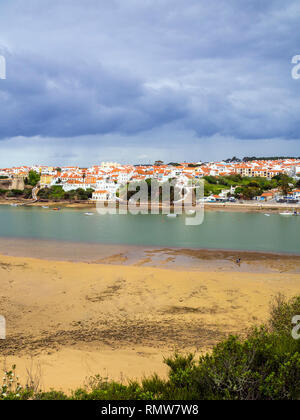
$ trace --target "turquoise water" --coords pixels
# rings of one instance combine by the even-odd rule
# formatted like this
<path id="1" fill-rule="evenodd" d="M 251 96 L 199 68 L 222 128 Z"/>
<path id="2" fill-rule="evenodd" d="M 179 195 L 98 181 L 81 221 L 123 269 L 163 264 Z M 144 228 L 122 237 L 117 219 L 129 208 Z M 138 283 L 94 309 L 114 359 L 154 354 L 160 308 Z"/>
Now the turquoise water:
<path id="1" fill-rule="evenodd" d="M 55 212 L 48 209 L 0 206 L 0 237 L 46 239 L 62 241 L 109 244 L 146 245 L 146 246 L 244 250 L 293 253 L 300 254 L 300 217 L 290 217 L 274 214 L 269 217 L 259 213 L 214 212 L 210 211 L 205 213 L 204 223 L 199 226 L 186 226 L 184 215 L 173 219 L 162 215 L 109 215 L 101 216 L 97 214 L 92 217 L 85 216 L 83 210 L 65 209 L 59 212 Z"/>

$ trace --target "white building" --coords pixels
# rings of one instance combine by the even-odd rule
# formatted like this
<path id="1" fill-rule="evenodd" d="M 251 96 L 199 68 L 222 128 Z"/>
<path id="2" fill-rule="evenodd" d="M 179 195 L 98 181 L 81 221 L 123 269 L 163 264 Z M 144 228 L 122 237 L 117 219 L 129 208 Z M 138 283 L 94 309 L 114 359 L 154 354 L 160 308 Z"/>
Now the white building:
<path id="1" fill-rule="evenodd" d="M 71 191 L 72 190 L 82 189 L 86 191 L 86 190 L 90 189 L 94 189 L 94 188 L 91 184 L 79 183 L 74 183 L 66 182 L 68 183 L 61 184 L 64 191 L 67 192 Z"/>
<path id="2" fill-rule="evenodd" d="M 97 201 L 105 201 L 109 200 L 110 196 L 109 192 L 106 190 L 97 190 L 93 193 L 92 198 L 92 200 Z"/>
<path id="3" fill-rule="evenodd" d="M 299 200 L 300 198 L 300 189 L 298 189 L 293 191 L 288 195 L 291 195 L 293 199 L 295 199 Z"/>

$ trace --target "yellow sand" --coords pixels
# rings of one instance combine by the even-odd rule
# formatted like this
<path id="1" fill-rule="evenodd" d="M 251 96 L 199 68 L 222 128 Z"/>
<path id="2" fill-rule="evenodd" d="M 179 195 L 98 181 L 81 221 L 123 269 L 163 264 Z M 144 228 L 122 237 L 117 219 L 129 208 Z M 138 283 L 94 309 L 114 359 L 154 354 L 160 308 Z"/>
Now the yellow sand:
<path id="1" fill-rule="evenodd" d="M 138 378 L 156 372 L 164 376 L 168 371 L 163 364 L 163 357 L 171 354 L 174 350 L 202 352 L 208 350 L 229 333 L 244 333 L 249 326 L 264 322 L 268 314 L 270 299 L 280 291 L 290 296 L 300 293 L 300 275 L 287 273 L 207 272 L 162 269 L 138 266 L 117 266 L 37 260 L 32 259 L 0 256 L 0 313 L 7 318 L 7 340 L 0 342 L 1 364 L 8 366 L 15 363 L 22 378 L 26 378 L 28 369 L 33 375 L 37 369 L 44 389 L 53 388 L 67 390 L 83 385 L 87 377 L 98 373 L 115 379 Z"/>

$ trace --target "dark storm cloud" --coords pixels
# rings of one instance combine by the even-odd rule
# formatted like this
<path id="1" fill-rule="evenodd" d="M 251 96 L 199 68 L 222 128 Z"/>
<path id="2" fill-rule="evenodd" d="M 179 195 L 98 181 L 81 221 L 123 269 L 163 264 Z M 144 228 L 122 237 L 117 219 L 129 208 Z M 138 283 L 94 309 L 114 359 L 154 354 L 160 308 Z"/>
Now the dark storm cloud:
<path id="1" fill-rule="evenodd" d="M 33 136 L 38 135 L 59 137 L 64 136 L 70 137 L 84 135 L 118 132 L 125 134 L 138 133 L 170 122 L 187 116 L 187 99 L 184 95 L 169 88 L 162 89 L 158 92 L 143 86 L 143 82 L 127 73 L 120 71 L 106 69 L 100 65 L 90 65 L 80 60 L 76 61 L 76 67 L 69 64 L 32 56 L 17 57 L 8 54 L 7 59 L 10 72 L 1 90 L 1 107 L 0 124 L 2 137 L 17 136 Z"/>
<path id="2" fill-rule="evenodd" d="M 300 5 L 298 0 L 277 1 L 241 0 L 213 0 L 209 2 L 196 0 L 115 0 L 111 1 L 97 0 L 42 0 L 4 0 L 0 6 L 0 53 L 7 58 L 7 80 L 0 82 L 0 139 L 17 137 L 64 138 L 99 136 L 92 141 L 97 144 L 104 135 L 116 135 L 111 140 L 120 145 L 130 138 L 130 144 L 141 144 L 149 140 L 144 133 L 154 131 L 153 143 L 160 145 L 159 129 L 165 145 L 176 143 L 194 144 L 199 138 L 208 139 L 216 135 L 243 141 L 263 139 L 274 139 L 291 140 L 300 139 L 300 82 L 291 78 L 291 57 L 300 52 L 299 18 Z M 175 132 L 187 133 L 180 136 L 174 136 Z M 165 132 L 169 126 L 169 137 Z"/>

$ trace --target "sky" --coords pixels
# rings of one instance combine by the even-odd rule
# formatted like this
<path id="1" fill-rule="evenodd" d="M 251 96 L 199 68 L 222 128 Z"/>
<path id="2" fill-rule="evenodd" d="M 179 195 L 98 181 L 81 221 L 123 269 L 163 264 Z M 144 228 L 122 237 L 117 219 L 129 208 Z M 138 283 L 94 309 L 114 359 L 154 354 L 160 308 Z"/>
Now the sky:
<path id="1" fill-rule="evenodd" d="M 159 159 L 166 162 L 183 161 L 208 161 L 225 159 L 234 156 L 300 156 L 300 79 L 292 79 L 292 57 L 300 54 L 300 1 L 294 0 L 117 0 L 0 0 L 0 54 L 6 59 L 6 80 L 0 80 L 0 167 L 24 164 L 77 165 L 86 166 L 104 161 L 117 161 L 121 163 L 149 163 Z"/>

